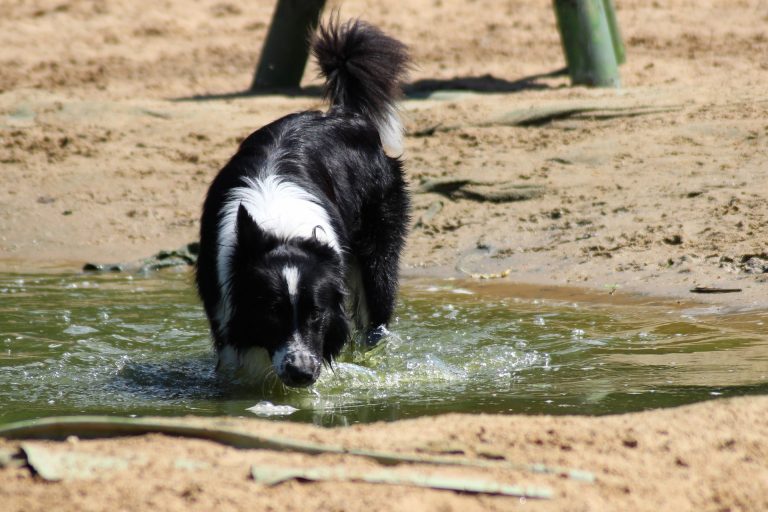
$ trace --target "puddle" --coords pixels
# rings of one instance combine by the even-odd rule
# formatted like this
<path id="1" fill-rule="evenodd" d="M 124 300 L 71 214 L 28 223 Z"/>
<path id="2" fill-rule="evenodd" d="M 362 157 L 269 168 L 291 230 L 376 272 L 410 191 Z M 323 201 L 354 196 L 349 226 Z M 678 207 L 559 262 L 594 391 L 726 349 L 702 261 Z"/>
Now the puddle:
<path id="1" fill-rule="evenodd" d="M 538 300 L 529 288 L 500 287 L 484 288 L 457 281 L 406 281 L 389 338 L 375 350 L 365 353 L 347 349 L 332 372 L 326 368 L 314 388 L 274 394 L 243 383 L 234 383 L 216 375 L 204 317 L 188 273 L 163 272 L 150 275 L 36 275 L 0 274 L 0 422 L 64 414 L 163 415 L 226 415 L 277 418 L 332 426 L 451 412 L 551 414 L 610 414 L 677 405 L 718 397 L 768 393 L 768 311 L 712 316 L 671 305 L 627 301 L 620 305 L 599 305 L 560 294 L 556 300 Z"/>

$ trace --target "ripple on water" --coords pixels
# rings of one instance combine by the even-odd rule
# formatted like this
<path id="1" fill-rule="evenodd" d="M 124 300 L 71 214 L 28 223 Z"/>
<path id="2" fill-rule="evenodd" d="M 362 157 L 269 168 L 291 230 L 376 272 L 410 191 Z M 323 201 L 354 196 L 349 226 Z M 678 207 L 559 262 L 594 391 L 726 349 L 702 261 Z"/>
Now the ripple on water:
<path id="1" fill-rule="evenodd" d="M 497 297 L 490 299 L 455 282 L 433 285 L 405 284 L 391 333 L 374 350 L 362 351 L 351 345 L 311 390 L 286 389 L 275 380 L 259 384 L 217 373 L 209 343 L 207 321 L 185 274 L 158 274 L 143 277 L 116 274 L 101 276 L 0 276 L 0 294 L 15 296 L 0 303 L 0 421 L 72 413 L 136 415 L 217 414 L 274 416 L 329 425 L 391 419 L 452 411 L 602 414 L 677 404 L 719 396 L 768 392 L 768 342 L 764 333 L 765 313 L 719 318 L 667 310 L 611 308 Z"/>

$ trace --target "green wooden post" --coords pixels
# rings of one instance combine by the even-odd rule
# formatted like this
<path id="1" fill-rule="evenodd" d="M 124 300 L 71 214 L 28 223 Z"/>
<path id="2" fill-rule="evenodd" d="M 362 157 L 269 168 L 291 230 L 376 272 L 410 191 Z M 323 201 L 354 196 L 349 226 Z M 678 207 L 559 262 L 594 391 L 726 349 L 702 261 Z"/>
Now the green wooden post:
<path id="1" fill-rule="evenodd" d="M 309 54 L 309 36 L 316 27 L 326 0 L 278 0 L 253 81 L 251 85 L 251 91 L 273 88 L 298 87 L 300 83 Z"/>
<path id="2" fill-rule="evenodd" d="M 603 0 L 553 0 L 556 15 L 567 64 L 572 84 L 605 87 L 618 87 L 620 83 L 616 56 Z"/>
<path id="3" fill-rule="evenodd" d="M 626 59 L 625 51 L 615 11 L 615 4 L 614 0 L 604 0 L 604 7 L 606 14 L 616 59 L 618 65 L 625 63 Z"/>

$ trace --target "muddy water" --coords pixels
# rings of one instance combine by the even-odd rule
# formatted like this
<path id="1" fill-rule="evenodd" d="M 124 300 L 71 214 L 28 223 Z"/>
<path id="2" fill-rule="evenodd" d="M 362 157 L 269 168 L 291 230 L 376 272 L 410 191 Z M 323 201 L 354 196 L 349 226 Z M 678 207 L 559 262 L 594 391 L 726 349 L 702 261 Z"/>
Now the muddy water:
<path id="1" fill-rule="evenodd" d="M 347 350 L 332 371 L 325 369 L 319 382 L 309 390 L 279 390 L 268 384 L 217 375 L 207 333 L 207 324 L 187 273 L 168 272 L 149 275 L 0 275 L 0 422 L 64 414 L 265 416 L 328 425 L 387 420 L 448 412 L 554 414 L 606 414 L 677 405 L 718 397 L 768 393 L 768 312 L 713 315 L 702 309 L 632 303 L 617 305 L 593 304 L 585 297 L 538 299 L 535 290 L 510 287 L 477 288 L 458 281 L 409 281 L 403 286 L 397 317 L 385 342 L 372 351 Z M 555 295 L 543 290 L 538 297 Z"/>

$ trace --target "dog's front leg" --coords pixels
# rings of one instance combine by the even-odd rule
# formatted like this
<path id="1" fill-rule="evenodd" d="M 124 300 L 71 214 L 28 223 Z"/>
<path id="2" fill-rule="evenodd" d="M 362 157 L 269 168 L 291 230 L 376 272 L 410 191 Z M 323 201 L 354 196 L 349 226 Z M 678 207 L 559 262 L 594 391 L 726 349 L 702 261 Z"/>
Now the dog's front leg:
<path id="1" fill-rule="evenodd" d="M 374 255 L 368 258 L 360 258 L 360 269 L 362 285 L 362 293 L 364 297 L 366 313 L 366 324 L 364 328 L 367 346 L 375 346 L 385 334 L 394 310 L 396 300 L 398 277 L 399 253 L 388 252 L 388 256 Z"/>
<path id="2" fill-rule="evenodd" d="M 369 345 L 375 345 L 385 333 L 395 307 L 398 287 L 400 254 L 404 246 L 407 227 L 409 206 L 407 197 L 403 189 L 396 189 L 363 219 L 364 233 L 362 247 L 358 259 L 362 291 L 367 308 L 367 323 L 365 327 L 366 339 Z"/>

